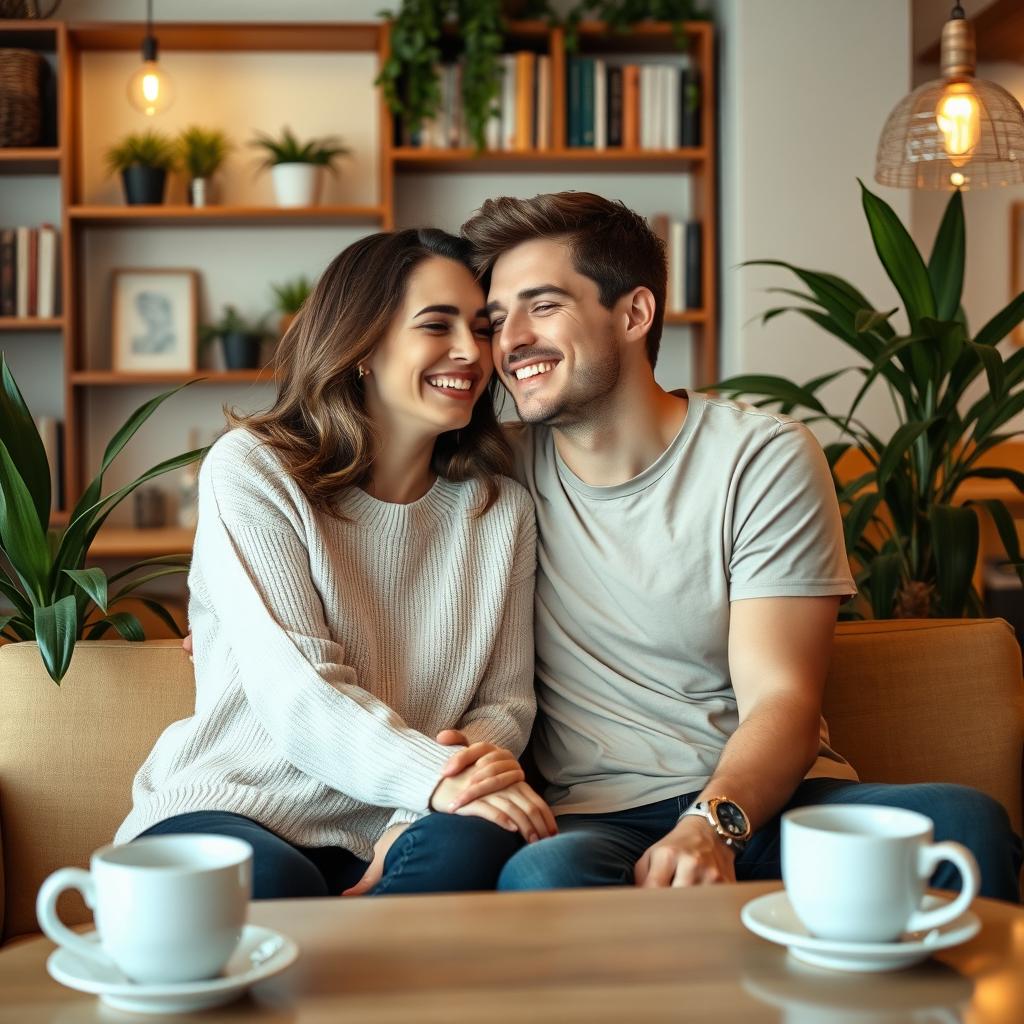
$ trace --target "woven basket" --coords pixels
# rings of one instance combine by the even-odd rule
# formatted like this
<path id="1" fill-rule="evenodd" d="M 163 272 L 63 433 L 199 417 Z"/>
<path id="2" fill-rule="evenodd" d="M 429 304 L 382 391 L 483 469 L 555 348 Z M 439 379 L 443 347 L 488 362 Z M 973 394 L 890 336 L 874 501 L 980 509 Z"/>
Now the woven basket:
<path id="1" fill-rule="evenodd" d="M 0 49 L 0 147 L 24 147 L 39 144 L 41 133 L 41 113 L 40 84 L 44 61 L 43 57 L 35 51 L 20 49 Z"/>

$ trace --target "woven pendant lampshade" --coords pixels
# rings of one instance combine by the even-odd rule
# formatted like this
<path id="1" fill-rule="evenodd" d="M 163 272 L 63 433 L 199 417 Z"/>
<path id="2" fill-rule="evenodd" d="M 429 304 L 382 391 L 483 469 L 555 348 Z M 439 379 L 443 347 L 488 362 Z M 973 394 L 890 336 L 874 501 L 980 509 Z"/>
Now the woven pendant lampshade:
<path id="1" fill-rule="evenodd" d="M 903 99 L 890 114 L 878 143 L 875 179 L 882 185 L 937 190 L 980 188 L 1024 182 L 1024 111 L 1014 97 L 999 85 L 975 78 L 976 59 L 973 27 L 965 20 L 963 8 L 958 3 L 943 29 L 941 43 L 942 78 L 928 82 Z"/>

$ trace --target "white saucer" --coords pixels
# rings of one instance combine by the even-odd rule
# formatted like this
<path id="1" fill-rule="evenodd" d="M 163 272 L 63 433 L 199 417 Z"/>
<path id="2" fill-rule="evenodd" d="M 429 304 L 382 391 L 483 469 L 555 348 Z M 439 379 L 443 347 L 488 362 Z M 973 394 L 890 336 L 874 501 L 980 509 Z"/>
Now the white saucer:
<path id="1" fill-rule="evenodd" d="M 745 926 L 758 935 L 768 940 L 788 947 L 792 956 L 807 963 L 836 970 L 862 972 L 890 971 L 907 967 L 924 960 L 937 951 L 963 943 L 974 937 L 982 927 L 979 918 L 969 911 L 954 921 L 925 933 L 907 933 L 899 941 L 882 943 L 859 943 L 821 939 L 812 936 L 796 915 L 784 889 L 753 899 L 742 908 L 741 919 Z M 927 894 L 921 908 L 925 910 L 933 909 L 948 901 Z"/>
<path id="2" fill-rule="evenodd" d="M 58 947 L 47 960 L 47 970 L 56 981 L 77 990 L 99 995 L 102 1002 L 117 1009 L 150 1014 L 186 1012 L 222 1005 L 239 997 L 247 988 L 280 972 L 293 963 L 299 954 L 295 941 L 273 930 L 253 925 L 245 925 L 240 943 L 219 977 L 197 982 L 150 984 L 138 984 L 131 981 L 116 967 L 95 964 L 62 947 Z M 98 935 L 93 931 L 82 937 L 98 943 Z"/>

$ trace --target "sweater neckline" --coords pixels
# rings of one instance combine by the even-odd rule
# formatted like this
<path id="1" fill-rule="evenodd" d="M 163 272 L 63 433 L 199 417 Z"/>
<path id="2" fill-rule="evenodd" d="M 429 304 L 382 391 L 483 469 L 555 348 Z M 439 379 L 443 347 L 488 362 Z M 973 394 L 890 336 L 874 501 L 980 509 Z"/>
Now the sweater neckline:
<path id="1" fill-rule="evenodd" d="M 431 520 L 442 520 L 448 517 L 457 505 L 457 485 L 438 474 L 429 490 L 417 500 L 407 503 L 388 502 L 371 495 L 358 486 L 351 486 L 345 489 L 339 498 L 338 511 L 348 518 L 368 526 L 403 527 Z"/>

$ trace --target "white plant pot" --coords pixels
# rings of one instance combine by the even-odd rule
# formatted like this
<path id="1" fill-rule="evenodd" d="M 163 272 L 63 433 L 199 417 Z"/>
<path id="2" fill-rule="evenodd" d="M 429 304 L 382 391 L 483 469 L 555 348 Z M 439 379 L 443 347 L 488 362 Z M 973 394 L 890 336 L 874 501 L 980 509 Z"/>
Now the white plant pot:
<path id="1" fill-rule="evenodd" d="M 206 207 L 209 196 L 208 179 L 202 178 L 193 178 L 189 184 L 189 194 L 191 205 L 197 208 Z"/>
<path id="2" fill-rule="evenodd" d="M 320 166 L 306 163 L 280 163 L 271 167 L 275 194 L 278 205 L 287 207 L 300 206 L 314 206 L 318 204 L 322 177 Z"/>

